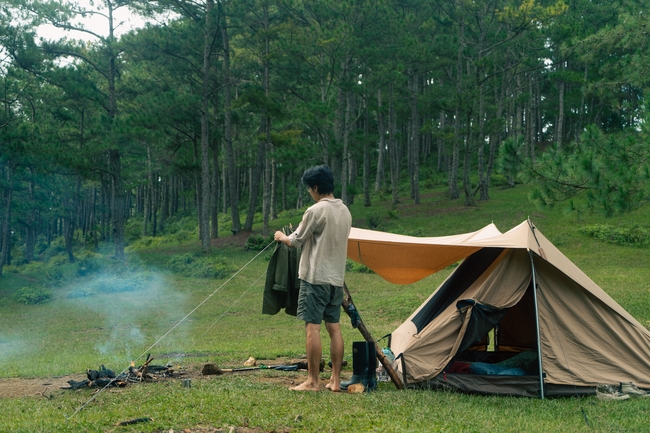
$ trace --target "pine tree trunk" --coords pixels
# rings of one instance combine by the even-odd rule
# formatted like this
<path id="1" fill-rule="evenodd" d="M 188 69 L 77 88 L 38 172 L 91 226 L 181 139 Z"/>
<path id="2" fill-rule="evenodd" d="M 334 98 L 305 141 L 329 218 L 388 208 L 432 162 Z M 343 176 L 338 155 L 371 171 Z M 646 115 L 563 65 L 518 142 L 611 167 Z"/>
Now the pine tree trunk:
<path id="1" fill-rule="evenodd" d="M 211 182 L 210 167 L 210 149 L 209 110 L 211 71 L 211 57 L 213 33 L 212 22 L 211 23 L 212 16 L 213 0 L 206 0 L 203 57 L 202 82 L 201 131 L 201 197 L 199 209 L 200 213 L 199 222 L 201 247 L 204 252 L 210 252 L 210 211 L 211 195 L 210 186 Z"/>
<path id="2" fill-rule="evenodd" d="M 201 222 L 202 216 L 202 202 L 203 198 L 202 191 L 202 181 L 201 172 L 194 170 L 193 175 L 194 185 L 195 189 L 194 193 L 194 204 L 196 208 L 196 212 L 198 232 L 198 240 L 201 241 L 204 227 Z M 199 154 L 200 138 L 195 134 L 193 137 L 193 163 L 200 167 Z"/>
<path id="3" fill-rule="evenodd" d="M 222 9 L 222 23 L 221 28 L 223 44 L 223 62 L 222 66 L 223 72 L 224 98 L 224 141 L 228 178 L 228 187 L 230 203 L 232 223 L 231 232 L 235 234 L 241 231 L 241 223 L 239 218 L 237 184 L 237 177 L 232 139 L 232 109 L 231 104 L 232 96 L 232 86 L 230 72 L 230 51 L 228 30 L 224 12 L 225 6 L 221 1 L 219 4 Z"/>
<path id="4" fill-rule="evenodd" d="M 411 78 L 411 127 L 409 145 L 409 171 L 411 187 L 411 196 L 415 204 L 420 204 L 419 177 L 419 163 L 420 141 L 420 125 L 418 109 L 417 105 L 419 92 L 419 73 L 415 72 Z"/>
<path id="5" fill-rule="evenodd" d="M 282 211 L 284 211 L 288 210 L 287 193 L 288 195 L 287 186 L 287 180 L 288 174 L 285 170 L 282 173 L 282 181 L 281 186 L 282 192 L 281 196 L 282 204 Z"/>
<path id="6" fill-rule="evenodd" d="M 256 163 L 252 175 L 248 210 L 243 229 L 245 231 L 252 231 L 256 207 L 257 205 L 261 180 L 263 173 L 266 154 L 265 153 L 265 149 L 267 144 L 265 138 L 264 140 L 258 139 Z M 267 116 L 263 114 L 261 129 L 266 131 Z"/>
<path id="7" fill-rule="evenodd" d="M 271 219 L 274 220 L 278 218 L 277 211 L 277 166 L 274 156 L 271 159 L 271 168 L 270 199 L 270 207 Z M 274 150 L 273 142 L 269 138 L 268 142 L 269 142 L 270 153 L 273 154 Z"/>
<path id="8" fill-rule="evenodd" d="M 479 106 L 479 110 L 478 114 L 479 120 L 479 129 L 477 142 L 478 172 L 479 183 L 478 187 L 480 192 L 479 200 L 489 200 L 488 182 L 486 178 L 486 169 L 484 153 L 485 145 L 485 121 L 486 113 L 484 113 L 485 109 L 485 103 L 484 86 L 482 81 L 480 85 Z"/>
<path id="9" fill-rule="evenodd" d="M 564 121 L 565 120 L 564 111 L 565 84 L 563 81 L 559 83 L 559 93 L 558 112 L 556 134 L 556 139 L 557 147 L 561 150 L 563 143 Z"/>
<path id="10" fill-rule="evenodd" d="M 114 259 L 121 261 L 125 260 L 124 245 L 124 226 L 125 220 L 124 216 L 125 192 L 123 188 L 123 178 L 121 170 L 121 151 L 115 148 L 108 151 L 109 167 L 109 171 L 112 176 L 111 203 L 111 216 L 113 224 L 112 236 L 115 249 Z M 108 6 L 109 24 L 109 49 L 110 53 L 109 57 L 107 78 L 108 84 L 108 115 L 112 123 L 117 115 L 117 94 L 115 85 L 115 81 L 117 74 L 116 60 L 117 56 L 116 50 L 114 46 L 115 42 L 113 19 L 113 8 Z M 113 123 L 110 128 L 114 128 Z"/>
<path id="11" fill-rule="evenodd" d="M 459 28 L 459 36 L 456 72 L 456 105 L 454 115 L 454 136 L 452 153 L 451 168 L 449 174 L 449 193 L 450 199 L 458 199 L 460 195 L 458 185 L 458 177 L 461 139 L 460 126 L 460 117 L 461 113 L 460 109 L 462 88 L 463 62 L 464 32 L 464 25 L 461 21 Z"/>
<path id="12" fill-rule="evenodd" d="M 378 141 L 378 153 L 376 177 L 374 190 L 376 192 L 380 192 L 384 176 L 384 168 L 385 142 L 385 118 L 382 107 L 381 88 L 377 92 L 378 109 L 377 107 L 377 119 L 379 140 Z"/>
<path id="13" fill-rule="evenodd" d="M 157 220 L 156 222 L 157 204 L 156 189 L 155 174 L 152 168 L 151 155 L 151 150 L 150 145 L 147 144 L 147 165 L 148 169 L 149 197 L 148 201 L 149 205 L 149 219 L 151 222 L 151 232 L 154 238 L 157 234 Z"/>
<path id="14" fill-rule="evenodd" d="M 212 173 L 211 192 L 212 190 L 211 199 L 211 219 L 212 223 L 211 228 L 211 238 L 218 238 L 219 225 L 218 222 L 219 198 L 220 189 L 219 180 L 219 169 L 218 148 L 218 144 L 216 140 L 213 140 L 212 153 Z"/>
<path id="15" fill-rule="evenodd" d="M 270 205 L 271 197 L 271 165 L 270 150 L 267 146 L 268 151 L 265 158 L 264 177 L 263 200 L 263 236 L 269 236 Z M 268 146 L 270 146 L 270 143 L 264 143 Z"/>
<path id="16" fill-rule="evenodd" d="M 486 176 L 486 188 L 489 188 L 491 180 L 491 175 L 494 165 L 497 145 L 500 140 L 502 133 L 491 133 L 489 140 L 489 152 Z M 501 118 L 503 114 L 506 91 L 507 76 L 507 72 L 503 71 L 500 95 L 498 101 L 496 116 L 497 120 Z M 485 193 L 489 196 L 489 192 Z"/>
<path id="17" fill-rule="evenodd" d="M 437 160 L 437 171 L 441 173 L 445 167 L 446 169 L 445 159 L 446 161 L 445 148 L 445 141 L 443 137 L 439 137 L 437 140 L 437 147 L 438 151 Z M 441 112 L 440 115 L 440 122 L 439 120 L 441 135 L 445 133 L 444 132 L 446 127 L 446 116 L 444 112 Z"/>
<path id="18" fill-rule="evenodd" d="M 143 236 L 147 236 L 148 232 L 148 224 L 151 218 L 151 206 L 153 197 L 152 196 L 152 177 L 151 166 L 150 145 L 146 142 L 147 158 L 147 170 L 148 188 L 144 186 L 142 188 L 145 192 L 144 204 L 143 221 Z"/>
<path id="19" fill-rule="evenodd" d="M 352 97 L 351 92 L 345 91 L 346 96 L 345 101 L 346 107 L 345 112 L 343 136 L 342 168 L 341 173 L 342 188 L 341 193 L 341 198 L 344 203 L 349 206 L 352 200 L 347 190 L 350 165 L 349 144 L 349 138 L 350 126 L 349 128 L 351 113 Z"/>
<path id="20" fill-rule="evenodd" d="M 0 253 L 0 277 L 2 277 L 3 265 L 10 265 L 11 235 L 11 210 L 13 194 L 13 186 L 14 166 L 9 160 L 5 167 L 6 184 L 4 194 L 4 212 L 2 220 L 2 249 Z"/>
<path id="21" fill-rule="evenodd" d="M 91 210 L 90 219 L 90 229 L 92 233 L 93 238 L 93 242 L 95 250 L 98 248 L 99 238 L 99 234 L 95 227 L 96 225 L 96 219 L 97 199 L 98 193 L 96 189 L 97 188 L 93 188 L 93 202 Z"/>
<path id="22" fill-rule="evenodd" d="M 123 179 L 121 169 L 121 157 L 120 152 L 116 149 L 112 149 L 108 151 L 109 155 L 109 165 L 112 176 L 111 207 L 111 215 L 113 223 L 113 240 L 115 248 L 115 259 L 121 261 L 125 260 L 124 245 L 124 213 L 125 193 L 123 187 Z"/>
<path id="23" fill-rule="evenodd" d="M 30 174 L 29 179 L 28 198 L 29 206 L 28 215 L 26 223 L 25 250 L 24 256 L 27 263 L 33 261 L 34 257 L 34 251 L 36 239 L 36 220 L 37 218 L 35 206 L 35 193 L 34 170 L 30 165 L 29 170 Z M 79 182 L 79 177 L 77 177 L 77 178 Z"/>
<path id="24" fill-rule="evenodd" d="M 393 83 L 389 84 L 389 138 L 388 142 L 389 152 L 389 158 L 391 177 L 392 199 L 392 204 L 395 205 L 399 203 L 399 167 L 398 152 L 396 140 L 396 115 L 394 105 Z"/>
<path id="25" fill-rule="evenodd" d="M 470 175 L 472 153 L 471 148 L 472 139 L 471 134 L 471 120 L 468 115 L 466 127 L 466 132 L 464 142 L 463 172 L 463 186 L 465 198 L 465 206 L 474 206 Z"/>
<path id="26" fill-rule="evenodd" d="M 363 141 L 364 139 L 364 144 L 363 173 L 363 180 L 364 202 L 364 206 L 367 207 L 371 206 L 370 191 L 370 169 L 371 171 L 370 162 L 370 150 L 369 127 L 369 117 L 367 106 L 364 112 L 364 121 L 363 128 L 364 134 Z"/>

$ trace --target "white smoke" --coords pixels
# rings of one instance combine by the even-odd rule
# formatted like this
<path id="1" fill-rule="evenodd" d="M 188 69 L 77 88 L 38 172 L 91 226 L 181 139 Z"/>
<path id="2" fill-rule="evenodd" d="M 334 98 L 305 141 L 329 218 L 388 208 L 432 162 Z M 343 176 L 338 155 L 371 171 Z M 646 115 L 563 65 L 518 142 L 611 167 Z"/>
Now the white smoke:
<path id="1" fill-rule="evenodd" d="M 118 275 L 107 273 L 94 274 L 90 279 L 76 287 L 72 287 L 70 293 L 75 295 L 67 301 L 73 303 L 78 307 L 90 310 L 98 317 L 98 326 L 102 328 L 106 334 L 93 343 L 101 362 L 107 363 L 116 360 L 133 360 L 140 356 L 174 326 L 185 314 L 187 296 L 176 289 L 171 279 L 160 272 L 135 272 L 122 272 Z M 182 325 L 165 337 L 164 343 L 168 346 L 175 341 L 180 344 L 188 339 Z M 77 297 L 79 293 L 84 293 L 83 297 Z"/>

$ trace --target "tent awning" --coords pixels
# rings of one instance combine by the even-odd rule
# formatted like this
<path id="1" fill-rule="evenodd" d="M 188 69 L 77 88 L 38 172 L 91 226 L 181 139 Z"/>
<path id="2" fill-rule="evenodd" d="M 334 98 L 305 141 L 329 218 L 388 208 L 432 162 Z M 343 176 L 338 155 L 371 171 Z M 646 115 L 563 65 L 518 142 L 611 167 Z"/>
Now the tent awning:
<path id="1" fill-rule="evenodd" d="M 414 237 L 356 228 L 352 228 L 348 240 L 347 257 L 364 265 L 388 281 L 395 284 L 410 284 L 441 270 L 454 263 L 465 258 L 485 246 L 485 241 L 501 234 L 494 224 L 491 224 L 475 232 L 450 236 L 436 237 Z"/>
<path id="2" fill-rule="evenodd" d="M 356 228 L 352 228 L 348 240 L 347 257 L 364 265 L 388 281 L 395 284 L 412 284 L 465 258 L 482 248 L 508 248 L 529 250 L 563 272 L 586 290 L 598 298 L 638 327 L 643 327 L 636 320 L 552 244 L 528 219 L 505 233 L 501 233 L 492 223 L 475 232 L 449 236 L 435 237 L 416 237 Z"/>

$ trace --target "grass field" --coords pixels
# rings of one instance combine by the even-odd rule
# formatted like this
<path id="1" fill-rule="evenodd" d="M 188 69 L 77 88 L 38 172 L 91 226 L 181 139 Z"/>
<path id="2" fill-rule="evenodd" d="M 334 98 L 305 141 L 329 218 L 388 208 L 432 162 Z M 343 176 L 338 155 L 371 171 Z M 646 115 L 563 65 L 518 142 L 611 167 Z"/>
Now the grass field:
<path id="1" fill-rule="evenodd" d="M 170 259 L 181 254 L 200 257 L 198 242 L 190 241 L 130 251 L 128 269 L 119 275 L 102 267 L 83 277 L 69 265 L 60 264 L 60 284 L 53 290 L 50 302 L 33 305 L 19 304 L 12 293 L 45 277 L 40 269 L 17 269 L 0 280 L 0 383 L 11 378 L 48 378 L 85 372 L 102 364 L 119 372 L 151 352 L 158 364 L 170 362 L 194 373 L 207 361 L 223 367 L 239 367 L 250 356 L 260 359 L 295 358 L 304 353 L 303 324 L 283 313 L 267 317 L 260 313 L 264 276 L 271 250 L 267 250 L 249 264 L 256 254 L 234 246 L 217 249 L 209 256 L 229 272 L 221 278 L 193 278 L 170 271 Z M 0 432 L 150 431 L 215 431 L 207 428 L 246 427 L 259 431 L 324 432 L 372 431 L 385 432 L 592 432 L 649 432 L 650 401 L 604 402 L 591 397 L 542 400 L 517 398 L 471 396 L 448 392 L 398 391 L 390 383 L 382 383 L 376 392 L 360 395 L 321 393 L 298 394 L 288 391 L 288 384 L 300 382 L 307 373 L 259 371 L 236 375 L 195 377 L 192 388 L 182 388 L 179 380 L 136 385 L 94 394 L 92 390 L 73 391 L 56 389 L 20 398 L 0 398 Z M 569 258 L 645 326 L 650 326 L 650 254 L 647 246 L 615 245 L 594 239 L 580 230 L 587 225 L 601 224 L 616 226 L 650 222 L 650 208 L 611 221 L 595 215 L 578 218 L 563 213 L 561 208 L 540 212 L 527 201 L 527 188 L 520 186 L 514 189 L 492 191 L 492 199 L 471 209 L 446 199 L 443 190 L 424 190 L 419 207 L 407 201 L 393 208 L 388 201 L 377 198 L 370 208 L 357 203 L 351 206 L 355 226 L 366 228 L 371 222 L 379 230 L 422 236 L 448 235 L 476 230 L 493 221 L 502 232 L 529 218 Z M 451 271 L 445 270 L 412 285 L 394 286 L 374 274 L 349 272 L 345 279 L 364 320 L 376 338 L 391 332 L 429 295 Z M 103 287 L 130 279 L 139 280 L 139 290 L 98 290 L 98 282 L 107 281 Z M 352 342 L 362 338 L 345 319 L 342 325 L 348 356 Z M 299 222 L 301 212 L 292 212 L 273 222 L 276 227 Z M 152 417 L 150 422 L 116 428 L 113 423 L 139 417 Z M 324 345 L 324 357 L 328 360 L 328 346 Z"/>

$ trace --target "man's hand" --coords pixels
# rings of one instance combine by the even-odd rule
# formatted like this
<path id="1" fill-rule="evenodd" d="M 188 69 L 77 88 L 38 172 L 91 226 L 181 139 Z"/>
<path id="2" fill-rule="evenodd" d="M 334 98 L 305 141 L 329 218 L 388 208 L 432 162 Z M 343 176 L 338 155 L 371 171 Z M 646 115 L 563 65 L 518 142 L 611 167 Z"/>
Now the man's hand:
<path id="1" fill-rule="evenodd" d="M 289 237 L 286 235 L 281 231 L 276 231 L 274 235 L 274 240 L 277 242 L 281 242 L 288 246 L 291 246 L 290 243 Z"/>

